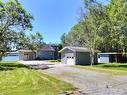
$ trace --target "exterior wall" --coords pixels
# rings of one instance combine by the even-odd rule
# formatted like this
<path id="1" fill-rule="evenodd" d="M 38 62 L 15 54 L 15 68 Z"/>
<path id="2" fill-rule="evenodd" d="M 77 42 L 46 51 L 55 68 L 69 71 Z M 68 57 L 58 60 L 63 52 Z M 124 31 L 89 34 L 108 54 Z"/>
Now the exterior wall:
<path id="1" fill-rule="evenodd" d="M 109 54 L 99 54 L 98 57 L 98 62 L 101 63 L 109 63 L 110 61 Z"/>
<path id="2" fill-rule="evenodd" d="M 116 54 L 110 53 L 108 54 L 107 52 L 106 54 L 104 53 L 105 54 L 101 53 L 99 54 L 98 55 L 98 59 L 100 63 L 107 63 L 112 62 L 125 63 L 127 62 L 127 56 L 125 55 L 123 55 L 119 53 L 120 54 L 114 53 Z"/>
<path id="3" fill-rule="evenodd" d="M 76 65 L 89 65 L 90 63 L 90 53 L 88 52 L 77 52 L 76 55 Z"/>
<path id="4" fill-rule="evenodd" d="M 75 55 L 74 52 L 68 49 L 65 49 L 65 50 L 61 52 L 61 60 L 62 64 L 67 64 L 67 57 L 69 56 L 73 56 L 75 59 Z"/>
<path id="5" fill-rule="evenodd" d="M 19 59 L 22 60 L 26 61 L 29 60 L 35 60 L 36 58 L 36 53 L 34 52 L 19 52 Z"/>
<path id="6" fill-rule="evenodd" d="M 37 57 L 36 55 L 37 59 L 44 60 L 49 60 L 54 59 L 54 52 L 52 51 L 44 51 L 38 50 L 37 53 Z"/>
<path id="7" fill-rule="evenodd" d="M 58 46 L 52 46 L 54 49 L 54 60 L 58 59 Z"/>

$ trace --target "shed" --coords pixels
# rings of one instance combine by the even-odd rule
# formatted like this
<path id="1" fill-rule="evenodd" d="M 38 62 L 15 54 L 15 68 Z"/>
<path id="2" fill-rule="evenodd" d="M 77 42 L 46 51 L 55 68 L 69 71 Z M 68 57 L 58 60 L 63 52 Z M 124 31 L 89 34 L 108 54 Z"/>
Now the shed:
<path id="1" fill-rule="evenodd" d="M 124 55 L 121 53 L 98 53 L 98 62 L 101 63 L 109 63 L 116 62 L 123 63 L 127 62 L 127 54 L 124 54 Z"/>
<path id="2" fill-rule="evenodd" d="M 64 48 L 58 52 L 61 52 L 61 60 L 62 64 L 77 65 L 89 65 L 91 63 L 90 60 L 90 49 L 81 47 L 74 47 L 66 46 L 68 47 L 64 47 Z M 95 64 L 97 61 L 97 53 L 95 56 Z"/>
<path id="3" fill-rule="evenodd" d="M 28 50 L 19 50 L 19 59 L 22 60 L 26 60 L 24 61 L 31 60 L 35 60 L 36 58 L 36 51 Z"/>

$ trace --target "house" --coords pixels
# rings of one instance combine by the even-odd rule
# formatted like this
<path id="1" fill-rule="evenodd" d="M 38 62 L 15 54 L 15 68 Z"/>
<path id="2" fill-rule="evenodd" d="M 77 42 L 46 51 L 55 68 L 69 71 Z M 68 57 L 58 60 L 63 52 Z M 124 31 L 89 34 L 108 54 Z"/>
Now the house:
<path id="1" fill-rule="evenodd" d="M 44 45 L 41 49 L 37 50 L 37 56 L 36 54 L 37 59 L 46 60 L 56 60 L 58 56 L 58 47 L 55 45 Z"/>
<path id="2" fill-rule="evenodd" d="M 127 62 L 127 55 L 123 55 L 122 53 L 98 53 L 98 62 L 101 63 L 108 63 L 117 62 L 122 63 Z"/>
<path id="3" fill-rule="evenodd" d="M 62 64 L 77 65 L 89 65 L 91 63 L 90 60 L 90 49 L 81 47 L 74 47 L 66 46 L 68 47 L 64 47 L 62 50 L 58 51 L 61 53 L 61 60 Z M 93 62 L 97 63 L 97 54 L 95 54 L 95 61 Z"/>
<path id="4" fill-rule="evenodd" d="M 34 51 L 30 50 L 19 50 L 19 59 L 22 60 L 53 60 L 57 59 L 58 55 L 58 50 L 56 45 L 44 45 L 41 49 L 35 50 Z"/>

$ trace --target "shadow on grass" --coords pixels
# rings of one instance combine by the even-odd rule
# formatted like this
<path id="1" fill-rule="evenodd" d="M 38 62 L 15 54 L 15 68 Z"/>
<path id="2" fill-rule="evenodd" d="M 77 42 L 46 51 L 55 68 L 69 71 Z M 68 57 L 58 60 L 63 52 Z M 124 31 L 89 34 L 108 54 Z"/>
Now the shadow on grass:
<path id="1" fill-rule="evenodd" d="M 0 71 L 15 70 L 13 69 L 22 68 L 27 68 L 29 67 L 22 64 L 9 63 L 1 63 L 0 66 Z"/>

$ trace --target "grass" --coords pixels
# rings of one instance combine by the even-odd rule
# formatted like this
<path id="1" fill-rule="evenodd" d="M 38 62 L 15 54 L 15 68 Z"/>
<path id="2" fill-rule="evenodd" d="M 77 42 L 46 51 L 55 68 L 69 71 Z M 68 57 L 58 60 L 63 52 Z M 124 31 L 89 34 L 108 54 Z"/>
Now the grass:
<path id="1" fill-rule="evenodd" d="M 127 63 L 124 64 L 120 63 L 99 63 L 99 64 L 91 66 L 81 66 L 77 65 L 79 66 L 74 66 L 74 67 L 83 69 L 94 70 L 98 71 L 103 72 L 109 73 L 115 75 L 127 75 Z"/>
<path id="2" fill-rule="evenodd" d="M 61 59 L 56 59 L 58 60 L 47 60 L 50 62 L 61 62 Z"/>
<path id="3" fill-rule="evenodd" d="M 57 94 L 66 91 L 70 91 L 74 89 L 74 87 L 72 85 L 58 79 L 49 75 L 48 75 L 42 71 L 38 70 L 33 70 L 28 68 L 28 67 L 21 64 L 17 62 L 0 62 L 0 95 L 59 95 Z"/>

